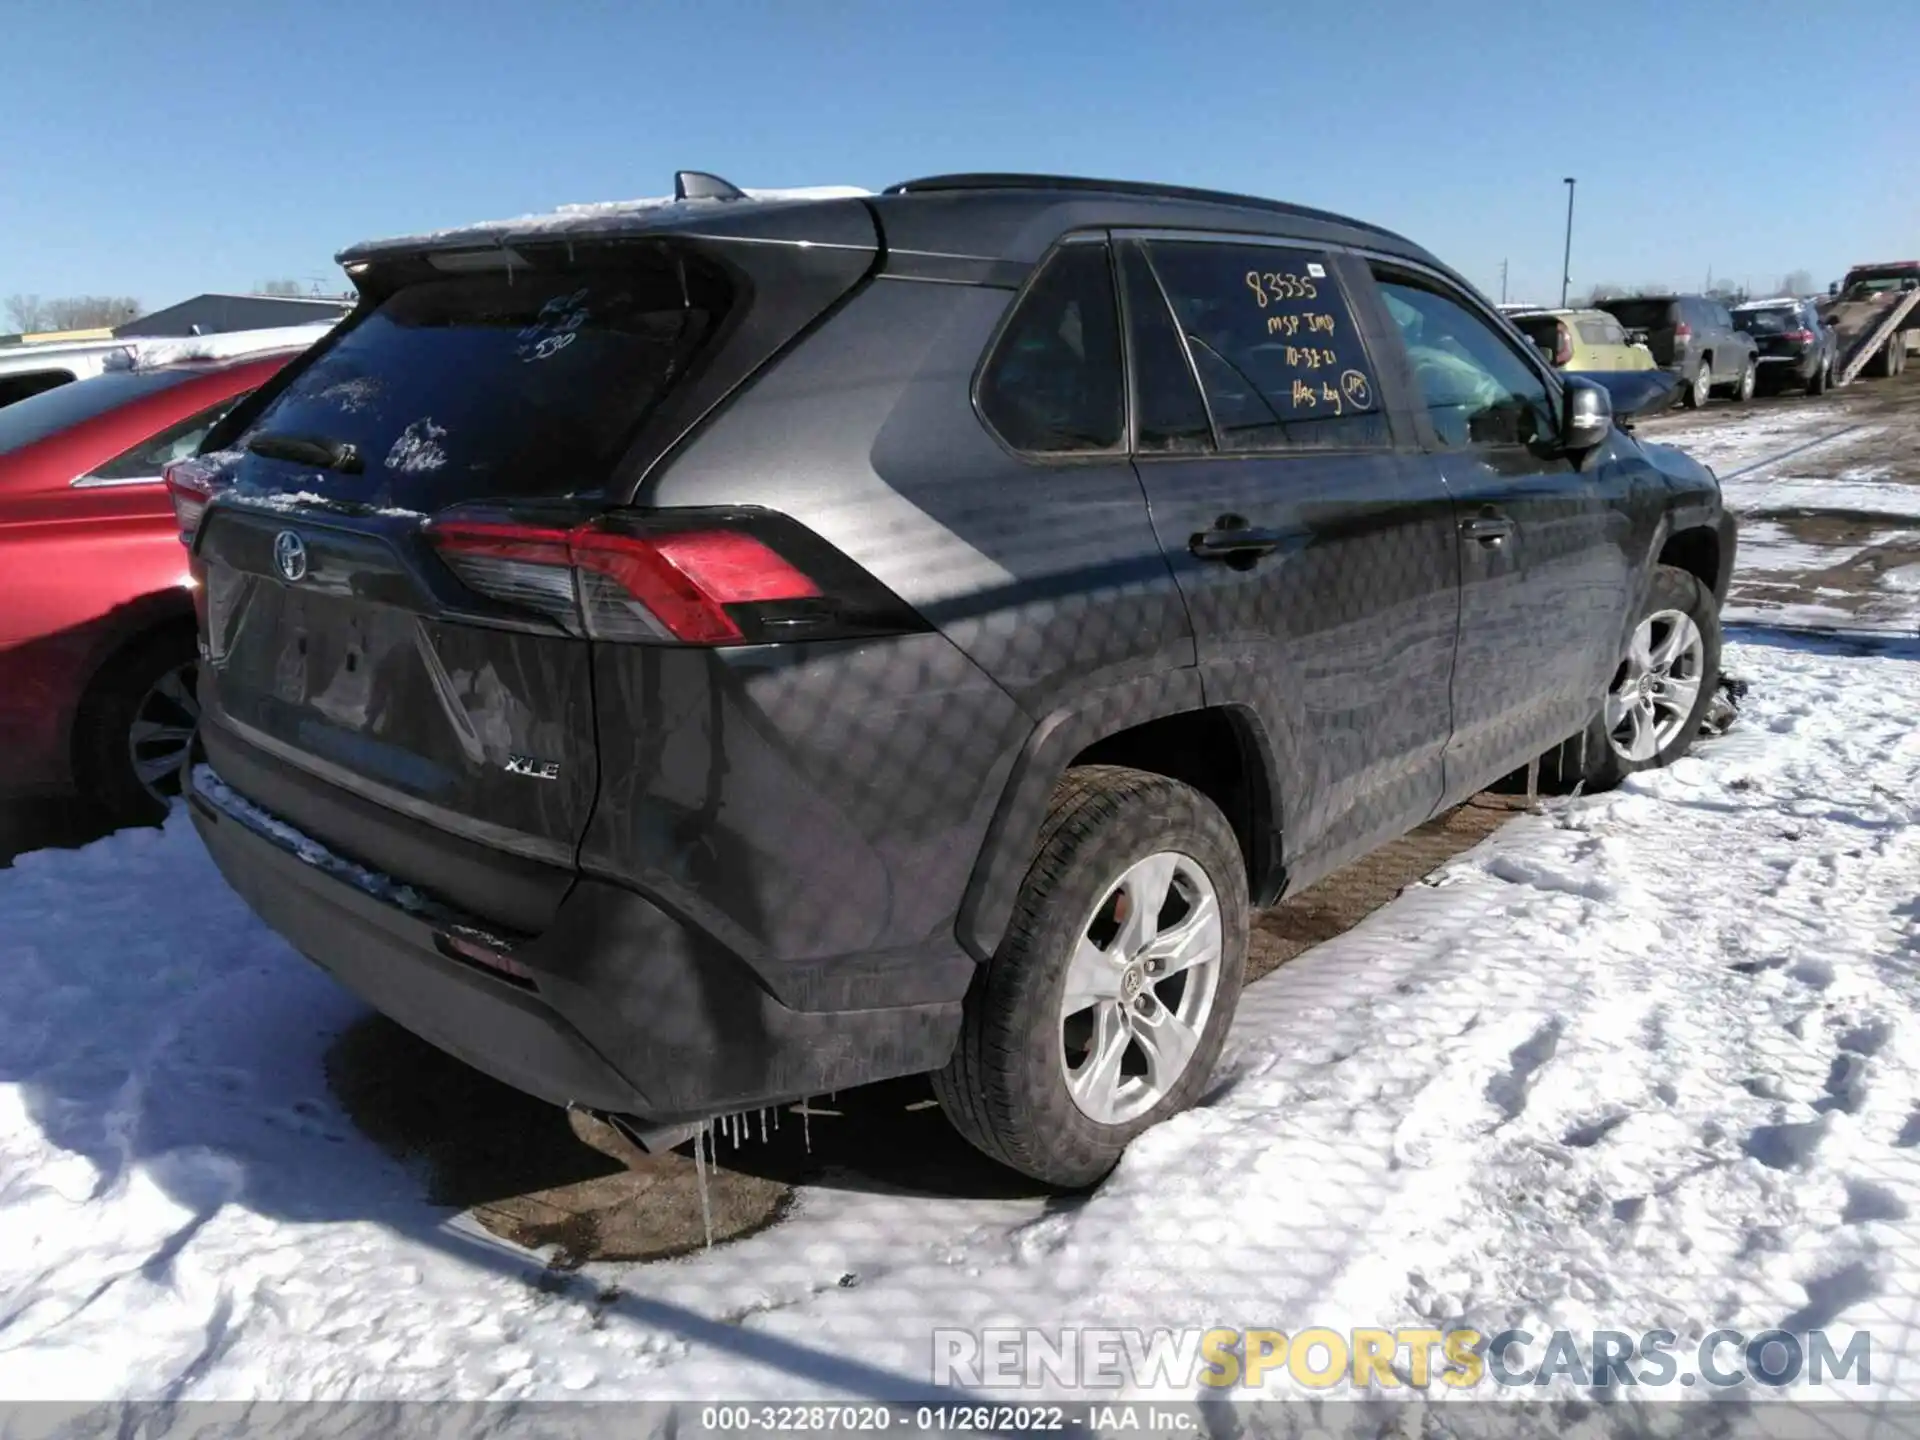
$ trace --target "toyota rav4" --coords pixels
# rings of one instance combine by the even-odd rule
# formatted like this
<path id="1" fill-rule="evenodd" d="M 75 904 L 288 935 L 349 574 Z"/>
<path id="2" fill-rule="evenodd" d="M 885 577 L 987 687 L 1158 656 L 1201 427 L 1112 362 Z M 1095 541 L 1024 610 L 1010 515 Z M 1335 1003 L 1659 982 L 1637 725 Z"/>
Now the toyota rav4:
<path id="1" fill-rule="evenodd" d="M 683 197 L 358 246 L 340 257 L 361 298 L 347 322 L 233 413 L 169 479 L 200 584 L 205 761 L 189 777 L 192 815 L 221 871 L 269 924 L 373 1005 L 469 1063 L 539 1096 L 610 1115 L 655 1142 L 711 1118 L 924 1071 L 955 1127 L 990 1156 L 1063 1187 L 1097 1181 L 1132 1137 L 1201 1095 L 1234 1015 L 1253 906 L 1266 906 L 1536 760 L 1544 783 L 1597 789 L 1686 752 L 1714 689 L 1734 533 L 1709 470 L 1628 433 L 1600 384 L 1557 374 L 1481 295 L 1416 245 L 1369 224 L 1284 204 L 1182 188 L 979 174 L 910 182 L 878 195 L 752 199 L 709 177 L 683 176 Z"/>

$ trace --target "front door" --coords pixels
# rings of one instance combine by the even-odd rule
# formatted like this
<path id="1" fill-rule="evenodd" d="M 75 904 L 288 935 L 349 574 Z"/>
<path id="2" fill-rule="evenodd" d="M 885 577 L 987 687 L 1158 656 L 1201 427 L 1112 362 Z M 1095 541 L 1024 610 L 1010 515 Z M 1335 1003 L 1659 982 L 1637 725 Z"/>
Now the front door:
<path id="1" fill-rule="evenodd" d="M 1408 415 L 1390 413 L 1371 355 L 1379 337 L 1361 334 L 1342 287 L 1343 260 L 1325 250 L 1268 244 L 1243 237 L 1122 240 L 1118 251 L 1133 360 L 1136 461 L 1158 535 L 1189 607 L 1207 702 L 1252 710 L 1271 743 L 1281 776 L 1281 853 L 1294 887 L 1426 819 L 1441 798 L 1443 754 L 1452 725 L 1450 685 L 1458 602 L 1459 549 L 1448 499 L 1436 465 L 1419 447 Z"/>
<path id="2" fill-rule="evenodd" d="M 1631 557 L 1652 538 L 1640 521 L 1657 478 L 1629 442 L 1611 440 L 1597 452 L 1573 458 L 1560 447 L 1559 385 L 1526 358 L 1482 304 L 1438 276 L 1376 263 L 1373 278 L 1399 338 L 1421 402 L 1420 425 L 1445 477 L 1454 504 L 1462 569 L 1459 635 L 1453 680 L 1453 733 L 1446 755 L 1445 804 L 1454 804 L 1582 729 L 1591 718 L 1618 663 L 1636 567 Z"/>

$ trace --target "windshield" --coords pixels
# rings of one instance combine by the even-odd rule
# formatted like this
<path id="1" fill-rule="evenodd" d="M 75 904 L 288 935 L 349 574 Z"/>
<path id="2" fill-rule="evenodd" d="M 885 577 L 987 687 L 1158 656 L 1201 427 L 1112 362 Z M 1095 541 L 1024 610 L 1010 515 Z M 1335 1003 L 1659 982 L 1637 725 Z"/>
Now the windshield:
<path id="1" fill-rule="evenodd" d="M 1671 324 L 1671 302 L 1664 300 L 1642 300 L 1625 299 L 1603 301 L 1598 307 L 1613 315 L 1627 330 L 1650 330 L 1662 328 Z"/>
<path id="2" fill-rule="evenodd" d="M 192 377 L 194 372 L 180 370 L 149 372 L 109 372 L 93 378 L 65 384 L 0 408 L 0 455 L 12 453 L 132 402 L 164 391 Z"/>
<path id="3" fill-rule="evenodd" d="M 509 271 L 428 280 L 401 288 L 296 378 L 235 443 L 271 434 L 354 448 L 361 470 L 318 477 L 293 461 L 249 455 L 237 476 L 242 487 L 318 489 L 330 497 L 430 512 L 463 499 L 500 495 L 549 496 L 582 492 L 603 485 L 640 422 L 687 370 L 688 358 L 714 331 L 730 300 L 724 279 L 688 268 L 615 268 Z"/>
<path id="4" fill-rule="evenodd" d="M 1850 274 L 1844 288 L 1847 294 L 1857 296 L 1892 292 L 1907 288 L 1920 287 L 1920 270 L 1914 269 L 1854 272 Z"/>
<path id="5" fill-rule="evenodd" d="M 1796 310 L 1780 308 L 1749 311 L 1735 311 L 1733 317 L 1735 326 L 1744 331 L 1758 335 L 1778 334 L 1801 328 L 1801 322 Z"/>

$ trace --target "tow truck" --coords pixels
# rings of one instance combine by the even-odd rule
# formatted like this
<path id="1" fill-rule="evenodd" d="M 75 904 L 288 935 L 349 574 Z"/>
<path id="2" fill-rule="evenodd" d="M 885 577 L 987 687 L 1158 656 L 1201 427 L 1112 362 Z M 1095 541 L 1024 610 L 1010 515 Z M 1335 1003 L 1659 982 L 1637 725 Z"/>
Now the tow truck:
<path id="1" fill-rule="evenodd" d="M 1870 369 L 1877 376 L 1892 377 L 1904 370 L 1910 345 L 1920 337 L 1920 260 L 1854 265 L 1818 309 L 1823 322 L 1835 331 L 1840 362 L 1833 383 L 1845 386 Z"/>

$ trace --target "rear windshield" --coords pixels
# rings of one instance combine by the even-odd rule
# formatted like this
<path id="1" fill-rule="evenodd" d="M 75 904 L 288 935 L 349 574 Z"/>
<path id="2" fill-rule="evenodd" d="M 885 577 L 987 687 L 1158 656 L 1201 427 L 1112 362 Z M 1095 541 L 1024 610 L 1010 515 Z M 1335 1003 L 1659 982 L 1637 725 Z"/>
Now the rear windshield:
<path id="1" fill-rule="evenodd" d="M 191 371 L 110 372 L 82 381 L 65 384 L 0 407 L 0 455 L 9 454 L 144 397 L 157 394 L 193 377 Z"/>
<path id="2" fill-rule="evenodd" d="M 1549 315 L 1523 315 L 1512 317 L 1514 325 L 1537 346 L 1551 352 L 1557 348 L 1559 341 L 1559 318 Z"/>
<path id="3" fill-rule="evenodd" d="M 1908 269 L 1884 271 L 1866 271 L 1849 273 L 1844 291 L 1849 295 L 1865 295 L 1891 292 L 1905 289 L 1920 288 L 1920 271 Z"/>
<path id="4" fill-rule="evenodd" d="M 593 490 L 603 485 L 642 420 L 665 396 L 725 315 L 727 283 L 714 273 L 689 267 L 497 271 L 422 281 L 397 291 L 291 383 L 234 444 L 268 433 L 354 445 L 364 467 L 361 473 L 316 475 L 310 467 L 250 455 L 239 476 L 244 488 L 315 489 L 331 498 L 430 512 L 463 499 L 502 496 L 551 496 Z"/>
<path id="5" fill-rule="evenodd" d="M 1780 334 L 1800 327 L 1800 320 L 1796 310 L 1781 308 L 1749 311 L 1734 311 L 1733 318 L 1735 326 L 1744 331 L 1758 335 Z"/>
<path id="6" fill-rule="evenodd" d="M 1671 324 L 1672 301 L 1662 300 L 1628 300 L 1602 301 L 1599 307 L 1613 315 L 1628 330 L 1650 330 L 1662 328 Z"/>

